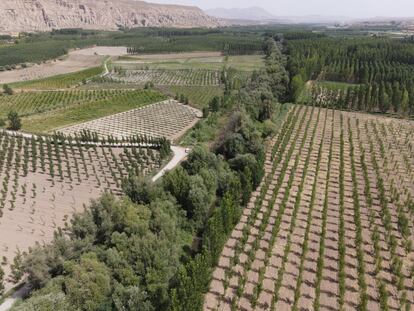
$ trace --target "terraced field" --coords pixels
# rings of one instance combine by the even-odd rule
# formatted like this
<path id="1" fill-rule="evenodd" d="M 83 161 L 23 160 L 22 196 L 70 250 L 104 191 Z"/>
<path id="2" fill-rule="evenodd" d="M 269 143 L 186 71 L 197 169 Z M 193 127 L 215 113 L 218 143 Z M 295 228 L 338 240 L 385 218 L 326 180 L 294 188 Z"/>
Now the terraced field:
<path id="1" fill-rule="evenodd" d="M 414 205 L 413 201 L 414 189 L 414 122 L 405 121 L 311 107 L 295 106 L 287 117 L 280 133 L 269 144 L 266 156 L 266 175 L 251 199 L 242 217 L 225 246 L 205 300 L 204 310 L 413 310 L 414 304 Z"/>
<path id="2" fill-rule="evenodd" d="M 73 136 L 80 133 L 85 130 L 98 134 L 99 137 L 104 138 L 112 136 L 119 139 L 130 137 L 137 135 L 146 135 L 153 138 L 160 138 L 164 137 L 170 140 L 177 139 L 196 123 L 202 115 L 201 111 L 173 100 L 167 100 L 162 102 L 156 103 L 145 107 L 132 110 L 113 115 L 88 122 L 60 129 L 57 131 L 63 134 Z"/>
<path id="3" fill-rule="evenodd" d="M 59 140 L 55 137 L 47 138 L 34 137 L 30 138 L 15 137 L 4 133 L 0 133 L 0 177 L 2 181 L 0 196 L 0 252 L 2 256 L 2 262 L 7 276 L 10 271 L 9 266 L 17 252 L 25 251 L 36 243 L 49 242 L 53 237 L 53 233 L 57 228 L 62 227 L 69 222 L 74 212 L 80 212 L 90 200 L 100 197 L 103 192 L 111 192 L 117 195 L 121 193 L 121 180 L 131 172 L 141 175 L 146 175 L 158 169 L 161 164 L 159 150 L 134 147 L 127 148 L 108 146 L 87 146 L 75 141 L 70 143 Z"/>

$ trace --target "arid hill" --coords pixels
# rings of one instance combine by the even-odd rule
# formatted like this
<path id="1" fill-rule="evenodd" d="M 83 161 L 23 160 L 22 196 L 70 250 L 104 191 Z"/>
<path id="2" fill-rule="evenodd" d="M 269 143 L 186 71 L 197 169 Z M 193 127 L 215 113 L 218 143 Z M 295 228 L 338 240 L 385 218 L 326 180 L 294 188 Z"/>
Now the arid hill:
<path id="1" fill-rule="evenodd" d="M 0 0 L 0 33 L 11 33 L 41 31 L 47 31 L 52 29 L 75 28 L 113 30 L 123 27 L 213 27 L 219 24 L 218 20 L 205 14 L 202 10 L 196 7 L 172 5 L 151 4 L 143 1 L 125 0 L 61 0 Z"/>

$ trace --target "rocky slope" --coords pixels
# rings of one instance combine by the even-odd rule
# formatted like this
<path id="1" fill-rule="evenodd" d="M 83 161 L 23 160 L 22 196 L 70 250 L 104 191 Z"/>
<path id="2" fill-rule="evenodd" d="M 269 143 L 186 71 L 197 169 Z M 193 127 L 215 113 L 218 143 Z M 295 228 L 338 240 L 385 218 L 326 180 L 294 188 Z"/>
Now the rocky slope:
<path id="1" fill-rule="evenodd" d="M 73 28 L 112 30 L 122 27 L 212 27 L 220 25 L 218 20 L 205 14 L 202 10 L 196 7 L 172 5 L 151 4 L 143 1 L 127 0 L 0 0 L 0 33 L 9 33 L 41 31 L 47 31 L 52 29 Z"/>

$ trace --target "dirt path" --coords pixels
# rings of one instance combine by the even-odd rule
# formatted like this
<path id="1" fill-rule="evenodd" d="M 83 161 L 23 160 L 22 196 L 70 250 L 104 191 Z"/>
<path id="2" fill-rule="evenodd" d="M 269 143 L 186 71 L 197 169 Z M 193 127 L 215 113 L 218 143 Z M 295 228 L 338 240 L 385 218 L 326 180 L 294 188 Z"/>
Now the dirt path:
<path id="1" fill-rule="evenodd" d="M 0 306 L 0 311 L 5 311 L 9 310 L 18 299 L 21 299 L 27 295 L 30 291 L 30 289 L 28 285 L 24 285 L 26 286 L 23 286 L 19 289 L 3 302 Z"/>
<path id="2" fill-rule="evenodd" d="M 157 173 L 152 179 L 153 182 L 157 181 L 157 180 L 163 176 L 169 171 L 173 169 L 187 157 L 188 153 L 189 150 L 185 148 L 176 146 L 172 146 L 171 149 L 173 151 L 174 155 L 170 162 Z"/>

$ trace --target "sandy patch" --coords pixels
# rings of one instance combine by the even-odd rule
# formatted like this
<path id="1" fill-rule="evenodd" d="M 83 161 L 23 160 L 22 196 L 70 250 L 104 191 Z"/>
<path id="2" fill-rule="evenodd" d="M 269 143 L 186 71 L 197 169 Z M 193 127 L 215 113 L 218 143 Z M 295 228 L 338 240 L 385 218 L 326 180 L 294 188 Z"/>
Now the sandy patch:
<path id="1" fill-rule="evenodd" d="M 0 72 L 0 84 L 27 81 L 45 78 L 57 75 L 71 73 L 94 67 L 100 66 L 105 56 L 119 56 L 127 54 L 127 47 L 114 47 L 98 46 L 95 47 L 70 51 L 68 55 L 60 60 L 51 60 L 44 63 L 27 68 L 19 69 L 11 71 Z"/>

